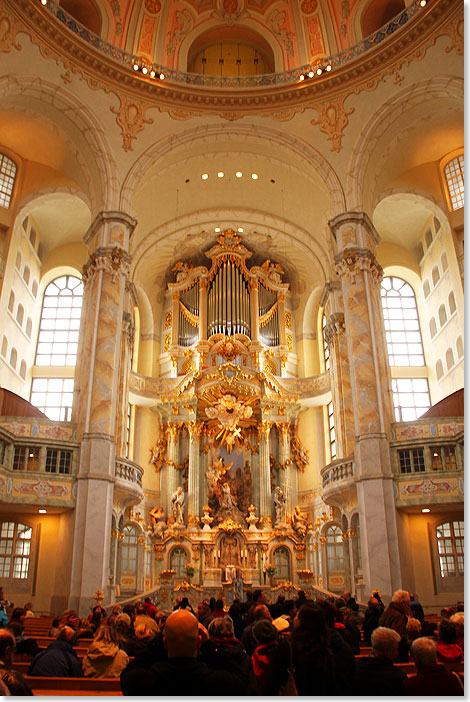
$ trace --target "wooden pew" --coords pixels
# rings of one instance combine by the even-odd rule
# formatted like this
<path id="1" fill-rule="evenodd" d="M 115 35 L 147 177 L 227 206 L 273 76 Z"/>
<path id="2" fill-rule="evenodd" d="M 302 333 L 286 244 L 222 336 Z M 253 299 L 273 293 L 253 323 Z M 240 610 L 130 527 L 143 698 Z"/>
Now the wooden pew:
<path id="1" fill-rule="evenodd" d="M 94 678 L 72 677 L 54 677 L 32 676 L 25 676 L 25 680 L 33 691 L 35 696 L 58 696 L 62 695 L 69 696 L 121 696 L 120 682 L 120 678 Z"/>
<path id="2" fill-rule="evenodd" d="M 23 621 L 23 625 L 24 633 L 32 638 L 36 635 L 46 635 L 50 629 L 52 625 L 53 617 L 49 616 L 42 616 L 40 617 L 26 617 Z"/>

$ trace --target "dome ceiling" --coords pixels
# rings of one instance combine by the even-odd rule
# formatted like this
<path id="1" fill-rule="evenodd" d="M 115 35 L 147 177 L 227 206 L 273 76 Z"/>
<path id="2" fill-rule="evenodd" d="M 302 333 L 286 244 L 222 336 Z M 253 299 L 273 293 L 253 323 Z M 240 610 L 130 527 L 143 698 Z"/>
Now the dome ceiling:
<path id="1" fill-rule="evenodd" d="M 319 60 L 351 46 L 386 23 L 405 8 L 405 0 L 342 0 L 283 0 L 182 0 L 62 0 L 59 4 L 92 31 L 116 46 L 167 67 L 185 71 L 193 65 L 196 48 L 226 44 L 252 46 L 262 58 L 269 54 L 274 58 L 273 71 L 280 72 Z M 222 50 L 217 73 L 224 74 L 224 54 Z M 270 59 L 266 65 L 271 68 L 272 63 Z M 243 59 L 242 55 L 238 60 L 240 66 Z"/>

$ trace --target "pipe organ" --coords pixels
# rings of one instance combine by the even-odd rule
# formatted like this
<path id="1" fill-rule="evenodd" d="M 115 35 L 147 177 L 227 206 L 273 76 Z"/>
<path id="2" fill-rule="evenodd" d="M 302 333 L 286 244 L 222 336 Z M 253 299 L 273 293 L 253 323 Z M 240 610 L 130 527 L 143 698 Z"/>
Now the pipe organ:
<path id="1" fill-rule="evenodd" d="M 182 352 L 178 352 L 178 348 L 185 348 L 184 355 L 188 357 L 192 349 L 204 354 L 214 342 L 226 337 L 238 339 L 250 348 L 250 353 L 262 353 L 264 347 L 270 359 L 277 352 L 285 368 L 286 360 L 293 353 L 292 314 L 286 310 L 290 297 L 289 285 L 282 282 L 283 270 L 280 264 L 267 260 L 260 266 L 247 267 L 246 261 L 253 253 L 241 243 L 241 238 L 232 230 L 228 229 L 219 236 L 216 244 L 204 254 L 213 261 L 210 268 L 203 266 L 194 267 L 191 262 L 178 262 L 173 269 L 176 274 L 176 282 L 170 283 L 166 292 L 167 300 L 164 317 L 173 309 L 173 321 L 171 335 L 164 332 L 165 340 L 164 350 L 172 353 L 173 371 Z M 273 361 L 269 360 L 268 368 L 273 368 Z"/>

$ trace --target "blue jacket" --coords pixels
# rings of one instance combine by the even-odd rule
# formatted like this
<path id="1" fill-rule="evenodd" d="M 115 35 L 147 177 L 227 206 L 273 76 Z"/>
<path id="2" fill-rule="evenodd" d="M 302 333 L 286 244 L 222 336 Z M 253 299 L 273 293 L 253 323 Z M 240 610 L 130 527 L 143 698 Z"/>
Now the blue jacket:
<path id="1" fill-rule="evenodd" d="M 31 661 L 27 675 L 32 676 L 71 677 L 80 677 L 82 674 L 82 665 L 74 649 L 68 642 L 61 640 L 56 640 L 50 644 L 46 650 L 36 655 Z"/>

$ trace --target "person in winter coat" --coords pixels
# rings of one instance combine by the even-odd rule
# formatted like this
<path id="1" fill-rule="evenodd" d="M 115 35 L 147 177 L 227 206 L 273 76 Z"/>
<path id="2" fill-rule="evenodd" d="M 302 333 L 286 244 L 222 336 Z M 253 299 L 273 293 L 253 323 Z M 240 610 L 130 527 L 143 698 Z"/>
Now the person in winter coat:
<path id="1" fill-rule="evenodd" d="M 393 595 L 390 604 L 379 619 L 379 626 L 392 629 L 400 635 L 400 640 L 398 650 L 398 655 L 397 662 L 408 662 L 409 656 L 409 650 L 406 627 L 408 619 L 410 615 L 410 597 L 409 592 L 402 590 L 397 590 Z"/>
<path id="2" fill-rule="evenodd" d="M 106 625 L 101 625 L 97 631 L 95 637 L 86 654 L 83 660 L 83 675 L 86 677 L 96 677 L 116 678 L 120 677 L 121 671 L 127 666 L 129 659 L 125 651 L 119 648 L 117 636 L 114 630 Z"/>
<path id="3" fill-rule="evenodd" d="M 46 650 L 39 653 L 33 658 L 28 669 L 27 675 L 32 676 L 65 677 L 80 677 L 82 674 L 82 662 L 78 659 L 77 654 L 72 645 L 75 639 L 75 632 L 71 627 L 63 626 L 59 630 L 56 640 L 51 643 Z"/>
<path id="4" fill-rule="evenodd" d="M 437 660 L 442 663 L 457 662 L 463 662 L 464 658 L 463 651 L 456 641 L 456 626 L 449 620 L 441 620 L 438 627 L 437 654 Z"/>
<path id="5" fill-rule="evenodd" d="M 367 608 L 364 615 L 363 628 L 362 634 L 364 642 L 370 645 L 372 632 L 379 626 L 379 620 L 383 611 L 380 607 L 378 600 L 374 597 L 370 597 L 367 604 Z"/>
<path id="6" fill-rule="evenodd" d="M 258 688 L 258 694 L 262 696 L 266 680 L 268 667 L 273 653 L 276 649 L 278 645 L 278 631 L 274 625 L 267 619 L 261 619 L 256 621 L 253 627 L 253 637 L 258 645 L 252 655 L 253 669 L 257 680 Z"/>
<path id="7" fill-rule="evenodd" d="M 242 677 L 245 682 L 247 695 L 257 695 L 257 686 L 251 659 L 244 649 L 243 644 L 234 636 L 234 628 L 232 619 L 227 615 L 223 617 L 216 617 L 209 623 L 208 632 L 209 638 L 200 645 L 199 659 L 205 663 L 209 669 L 216 671 L 222 670 L 234 673 Z"/>

